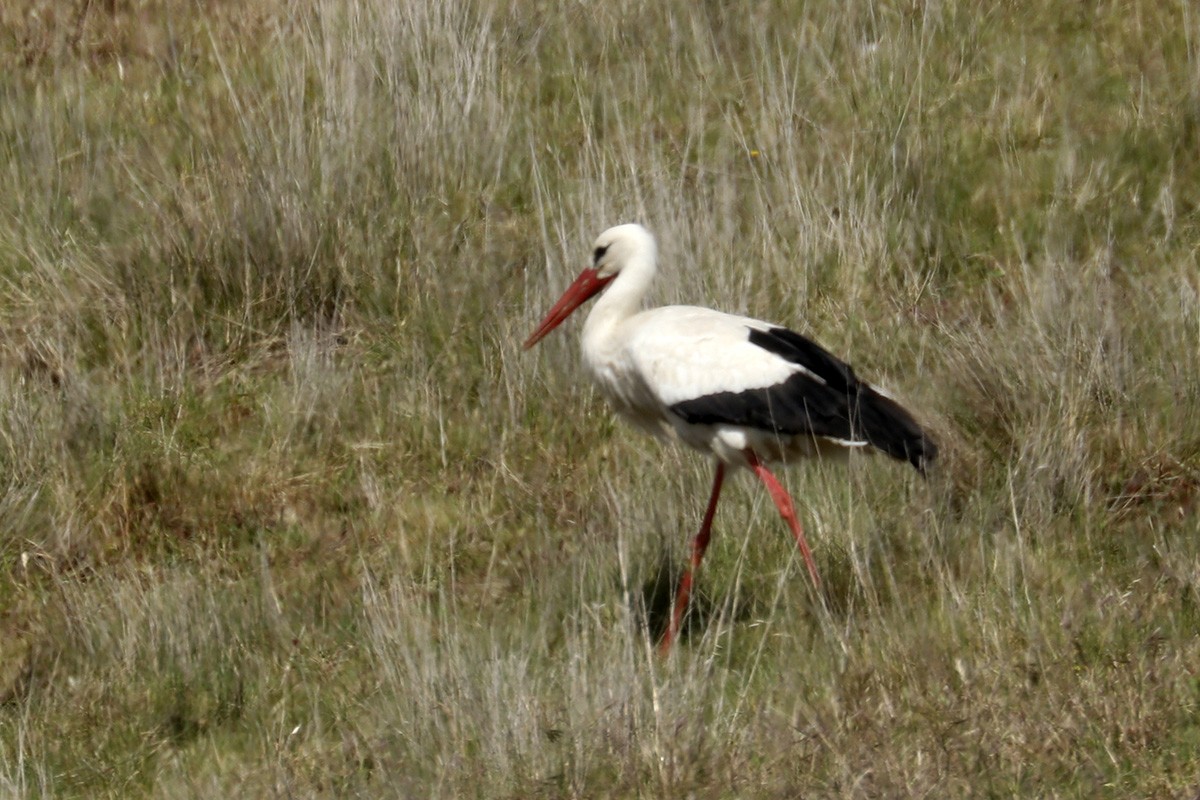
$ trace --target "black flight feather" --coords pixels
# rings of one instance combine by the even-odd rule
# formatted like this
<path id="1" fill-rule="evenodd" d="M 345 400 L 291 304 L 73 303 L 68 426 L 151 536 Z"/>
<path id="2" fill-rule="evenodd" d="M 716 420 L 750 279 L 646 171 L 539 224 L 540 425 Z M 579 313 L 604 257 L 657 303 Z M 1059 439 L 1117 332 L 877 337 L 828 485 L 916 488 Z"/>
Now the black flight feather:
<path id="1" fill-rule="evenodd" d="M 926 464 L 936 456 L 937 447 L 906 409 L 857 378 L 852 368 L 815 343 L 789 329 L 774 327 L 764 331 L 749 329 L 750 342 L 808 370 L 797 373 L 775 386 L 735 392 L 721 392 L 677 403 L 669 409 L 690 424 L 732 424 L 785 435 L 823 436 L 850 441 L 863 441 L 895 458 L 908 461 L 924 475 Z"/>

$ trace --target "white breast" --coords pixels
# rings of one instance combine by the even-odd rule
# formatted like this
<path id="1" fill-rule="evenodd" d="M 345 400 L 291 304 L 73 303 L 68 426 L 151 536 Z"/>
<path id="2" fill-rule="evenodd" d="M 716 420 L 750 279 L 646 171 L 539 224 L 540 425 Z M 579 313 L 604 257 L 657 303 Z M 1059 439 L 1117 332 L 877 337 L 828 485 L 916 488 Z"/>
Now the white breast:
<path id="1" fill-rule="evenodd" d="M 584 331 L 583 358 L 600 389 L 621 415 L 643 429 L 659 435 L 673 435 L 701 451 L 740 450 L 751 445 L 744 431 L 728 426 L 688 426 L 668 410 L 675 404 L 713 394 L 766 387 L 777 384 L 802 369 L 749 342 L 750 329 L 764 330 L 769 326 L 757 320 L 698 307 L 672 306 L 645 311 L 611 325 L 598 325 Z"/>

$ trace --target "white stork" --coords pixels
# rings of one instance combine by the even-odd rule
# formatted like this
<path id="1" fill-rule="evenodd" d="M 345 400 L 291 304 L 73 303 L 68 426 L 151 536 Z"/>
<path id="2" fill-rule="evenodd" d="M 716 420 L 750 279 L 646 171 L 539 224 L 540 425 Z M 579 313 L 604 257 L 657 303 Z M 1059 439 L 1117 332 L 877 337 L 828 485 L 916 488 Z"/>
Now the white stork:
<path id="1" fill-rule="evenodd" d="M 922 474 L 938 448 L 905 408 L 876 388 L 858 378 L 849 366 L 809 339 L 785 328 L 751 318 L 690 306 L 670 306 L 644 310 L 640 306 L 656 272 L 657 250 L 653 235 L 639 224 L 623 224 L 604 231 L 594 242 L 592 267 L 584 270 L 561 297 L 523 346 L 532 347 L 592 296 L 603 292 L 582 327 L 582 356 L 603 393 L 624 418 L 655 435 L 677 439 L 717 459 L 710 500 L 693 543 L 690 563 L 680 582 L 670 624 L 661 644 L 665 654 L 677 635 L 690 596 L 693 574 L 704 556 L 727 466 L 749 468 L 760 478 L 796 540 L 815 587 L 820 588 L 820 578 L 790 497 L 765 463 L 840 452 L 856 448 L 872 448 L 912 464 Z"/>

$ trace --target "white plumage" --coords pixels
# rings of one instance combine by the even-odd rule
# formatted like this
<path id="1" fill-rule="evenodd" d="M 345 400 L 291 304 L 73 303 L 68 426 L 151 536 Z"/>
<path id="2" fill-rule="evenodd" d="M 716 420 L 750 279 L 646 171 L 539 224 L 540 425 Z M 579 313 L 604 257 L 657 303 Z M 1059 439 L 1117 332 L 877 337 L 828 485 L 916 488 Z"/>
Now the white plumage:
<path id="1" fill-rule="evenodd" d="M 657 249 L 652 235 L 640 225 L 626 224 L 605 230 L 594 243 L 592 267 L 583 271 L 524 344 L 530 348 L 592 296 L 602 293 L 584 324 L 582 338 L 583 359 L 604 395 L 624 418 L 652 434 L 677 439 L 716 458 L 717 468 L 708 508 L 694 543 L 691 565 L 682 578 L 671 624 L 662 641 L 665 651 L 677 635 L 690 592 L 693 571 L 699 564 L 706 547 L 726 465 L 750 468 L 761 478 L 794 535 L 816 586 L 821 582 L 789 496 L 767 468 L 765 463 L 870 446 L 909 462 L 922 472 L 937 448 L 906 410 L 884 393 L 858 379 L 851 368 L 808 339 L 784 328 L 754 319 L 691 306 L 672 306 L 642 310 L 642 302 L 657 270 Z"/>
<path id="2" fill-rule="evenodd" d="M 630 318 L 602 343 L 584 327 L 583 355 L 602 392 L 624 417 L 644 428 L 672 435 L 699 451 L 711 453 L 728 465 L 747 466 L 745 452 L 748 447 L 770 462 L 791 456 L 813 454 L 817 442 L 810 437 L 781 437 L 775 432 L 734 424 L 693 424 L 668 410 L 678 404 L 723 393 L 738 393 L 781 385 L 798 372 L 822 380 L 802 365 L 794 364 L 748 341 L 748 330 L 766 331 L 770 327 L 757 320 L 691 306 L 669 306 L 640 312 Z M 597 301 L 596 315 L 608 295 Z"/>

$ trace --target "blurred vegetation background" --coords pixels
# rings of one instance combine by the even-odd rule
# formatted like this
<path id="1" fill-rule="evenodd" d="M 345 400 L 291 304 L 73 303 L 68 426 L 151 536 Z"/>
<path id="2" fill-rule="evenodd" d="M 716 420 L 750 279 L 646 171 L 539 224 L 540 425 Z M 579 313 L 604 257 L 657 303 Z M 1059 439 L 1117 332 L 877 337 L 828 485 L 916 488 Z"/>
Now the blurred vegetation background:
<path id="1" fill-rule="evenodd" d="M 20 0 L 0 6 L 0 732 L 0 793 L 7 796 L 838 797 L 955 796 L 1192 797 L 1200 770 L 1200 268 L 1200 15 L 1188 2 L 682 2 L 135 0 Z M 815 598 L 775 512 L 751 481 L 737 481 L 720 513 L 689 636 L 669 661 L 652 656 L 660 597 L 699 519 L 710 466 L 616 424 L 585 382 L 571 326 L 528 355 L 518 345 L 581 264 L 600 229 L 639 220 L 658 234 L 664 263 L 656 296 L 782 321 L 822 342 L 919 411 L 945 446 L 943 467 L 927 484 L 882 458 L 796 466 L 787 476 L 829 586 Z"/>

